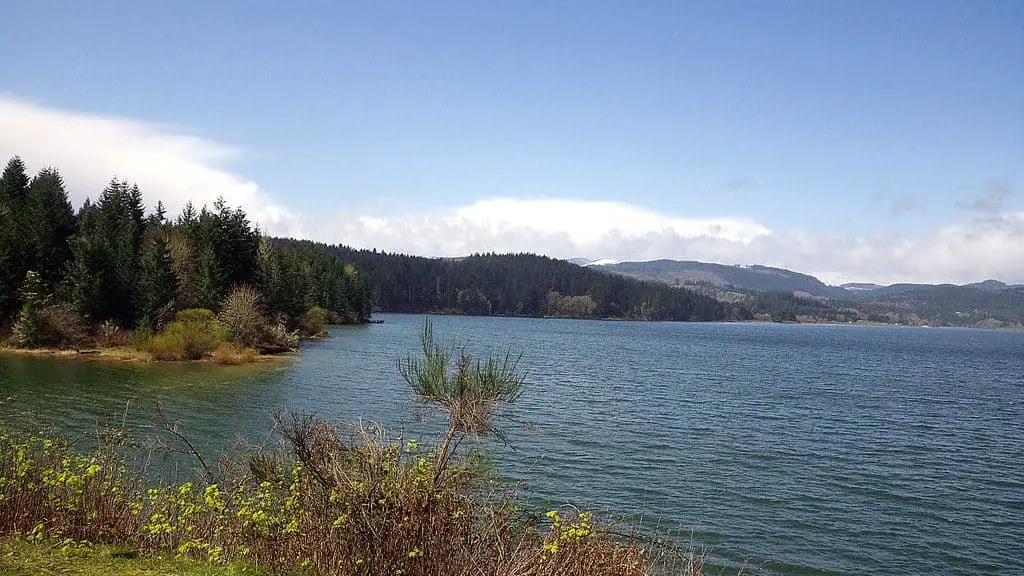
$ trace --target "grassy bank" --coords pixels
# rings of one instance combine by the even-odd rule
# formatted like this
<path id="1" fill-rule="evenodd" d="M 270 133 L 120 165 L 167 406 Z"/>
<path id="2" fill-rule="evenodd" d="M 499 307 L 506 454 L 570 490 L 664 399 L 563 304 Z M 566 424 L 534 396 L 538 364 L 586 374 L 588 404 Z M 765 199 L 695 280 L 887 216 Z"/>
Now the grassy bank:
<path id="1" fill-rule="evenodd" d="M 70 305 L 53 303 L 42 291 L 37 273 L 30 272 L 22 293 L 24 304 L 13 325 L 6 327 L 0 324 L 0 346 L 58 358 L 90 356 L 108 360 L 139 362 L 164 361 L 209 361 L 221 364 L 243 364 L 261 362 L 261 358 L 297 350 L 300 339 L 325 337 L 327 321 L 350 319 L 314 305 L 290 321 L 286 316 L 269 317 L 261 293 L 251 286 L 239 285 L 232 288 L 219 307 L 219 312 L 203 308 L 187 308 L 175 311 L 168 306 L 156 320 L 144 319 L 130 329 L 110 320 L 97 324 L 89 321 Z"/>
<path id="2" fill-rule="evenodd" d="M 63 541 L 27 542 L 23 540 L 9 539 L 0 541 L 0 576 L 44 576 L 60 574 L 66 576 L 107 576 L 111 575 L 134 576 L 267 576 L 269 572 L 244 563 L 235 563 L 217 566 L 205 562 L 176 558 L 170 554 L 141 557 L 131 549 L 123 546 L 99 545 Z"/>
<path id="3" fill-rule="evenodd" d="M 219 315 L 208 309 L 187 309 L 179 311 L 155 333 L 149 326 L 129 331 L 109 322 L 96 327 L 88 327 L 67 310 L 61 307 L 39 308 L 28 307 L 6 340 L 7 350 L 58 358 L 84 358 L 128 362 L 178 361 L 203 361 L 233 365 L 260 362 L 281 354 L 297 350 L 301 338 L 321 338 L 326 332 L 327 312 L 321 309 L 310 309 L 300 320 L 299 329 L 290 329 L 282 322 L 270 322 L 263 315 L 258 294 L 248 288 L 240 287 L 230 294 Z"/>
<path id="4" fill-rule="evenodd" d="M 157 360 L 150 351 L 132 346 L 97 347 L 78 350 L 54 348 L 19 348 L 7 346 L 0 346 L 0 354 L 5 354 L 60 359 L 125 363 L 169 362 L 165 360 Z M 297 353 L 293 351 L 274 354 L 261 354 L 243 349 L 233 348 L 223 350 L 218 354 L 216 350 L 210 355 L 197 360 L 180 360 L 176 362 L 196 362 L 232 365 L 252 363 L 277 363 L 294 357 Z"/>

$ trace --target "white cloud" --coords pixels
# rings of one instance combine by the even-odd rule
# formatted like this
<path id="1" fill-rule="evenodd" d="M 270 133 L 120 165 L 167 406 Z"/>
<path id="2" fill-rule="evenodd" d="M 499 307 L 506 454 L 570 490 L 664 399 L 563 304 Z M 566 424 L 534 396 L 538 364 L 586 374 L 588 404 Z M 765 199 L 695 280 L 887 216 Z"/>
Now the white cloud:
<path id="1" fill-rule="evenodd" d="M 76 202 L 99 193 L 114 174 L 138 183 L 149 199 L 163 199 L 172 215 L 188 200 L 201 205 L 223 195 L 231 205 L 242 205 L 267 232 L 362 247 L 433 256 L 459 256 L 474 252 L 528 251 L 564 258 L 577 257 L 608 258 L 620 261 L 665 258 L 702 260 L 732 264 L 766 263 L 816 275 L 826 282 L 970 282 L 992 277 L 1024 283 L 1024 213 L 1005 213 L 1003 200 L 1010 192 L 1007 183 L 990 184 L 979 199 L 967 206 L 960 220 L 917 235 L 881 234 L 860 236 L 808 234 L 797 230 L 776 230 L 749 218 L 735 216 L 707 219 L 662 214 L 627 203 L 583 200 L 493 198 L 423 213 L 302 215 L 272 201 L 258 185 L 224 166 L 239 155 L 239 150 L 151 123 L 56 110 L 0 98 L 0 159 L 19 153 L 33 170 L 52 164 L 60 169 Z"/>
<path id="2" fill-rule="evenodd" d="M 0 97 L 0 159 L 19 154 L 33 172 L 45 166 L 56 166 L 65 178 L 72 201 L 77 205 L 87 196 L 95 199 L 111 179 L 116 176 L 138 184 L 148 200 L 163 200 L 171 215 L 177 214 L 188 200 L 198 205 L 211 204 L 218 196 L 223 196 L 229 204 L 245 206 L 255 220 L 269 226 L 286 224 L 293 216 L 286 208 L 269 202 L 256 183 L 222 168 L 224 164 L 240 155 L 239 150 L 205 139 L 183 134 L 164 126 L 131 120 L 51 109 Z"/>
<path id="3" fill-rule="evenodd" d="M 622 238 L 638 238 L 655 231 L 686 238 L 712 237 L 747 244 L 759 236 L 769 234 L 770 230 L 755 222 L 743 218 L 690 219 L 660 215 L 631 205 L 613 202 L 548 199 L 525 200 L 507 199 L 491 199 L 478 202 L 455 211 L 456 215 L 497 235 L 518 230 L 532 230 L 547 234 L 565 233 L 573 243 L 581 245 L 600 243 L 611 231 Z"/>
<path id="4" fill-rule="evenodd" d="M 895 233 L 860 236 L 812 235 L 796 230 L 773 230 L 746 218 L 694 219 L 663 216 L 629 204 L 572 200 L 521 200 L 504 198 L 479 201 L 468 206 L 425 213 L 369 217 L 342 213 L 320 220 L 306 219 L 301 227 L 303 236 L 326 242 L 433 256 L 459 256 L 474 252 L 534 252 L 562 258 L 610 258 L 618 261 L 666 258 L 709 261 L 730 264 L 768 264 L 808 273 L 834 284 L 857 281 L 888 282 L 966 283 L 994 277 L 1010 282 L 1024 282 L 1024 212 L 970 218 L 911 237 Z"/>

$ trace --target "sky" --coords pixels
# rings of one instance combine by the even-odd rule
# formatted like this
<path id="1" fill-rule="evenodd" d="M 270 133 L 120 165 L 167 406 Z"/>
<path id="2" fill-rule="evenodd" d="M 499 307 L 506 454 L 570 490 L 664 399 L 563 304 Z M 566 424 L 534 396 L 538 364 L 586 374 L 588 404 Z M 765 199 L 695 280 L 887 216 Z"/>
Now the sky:
<path id="1" fill-rule="evenodd" d="M 113 176 L 138 183 L 151 206 L 161 199 L 175 213 L 188 201 L 207 205 L 220 196 L 245 209 L 265 233 L 429 256 L 518 251 L 620 261 L 665 258 L 780 266 L 816 275 L 828 282 L 971 282 L 991 278 L 1024 283 L 1024 3 L 1018 0 L 613 2 L 106 2 L 12 0 L 0 21 L 0 159 L 20 155 L 32 171 L 55 165 L 65 177 L 73 203 L 98 195 Z"/>

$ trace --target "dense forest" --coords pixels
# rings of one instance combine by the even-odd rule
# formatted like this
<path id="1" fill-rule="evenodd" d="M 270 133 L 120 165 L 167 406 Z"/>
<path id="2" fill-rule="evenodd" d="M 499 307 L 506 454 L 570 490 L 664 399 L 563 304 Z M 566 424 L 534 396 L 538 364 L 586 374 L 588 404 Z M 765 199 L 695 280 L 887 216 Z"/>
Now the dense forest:
<path id="1" fill-rule="evenodd" d="M 708 321 L 750 318 L 746 309 L 686 290 L 601 272 L 564 261 L 531 254 L 479 254 L 453 259 L 428 258 L 326 245 L 291 239 L 274 239 L 274 244 L 282 248 L 325 251 L 346 262 L 351 262 L 368 275 L 372 286 L 375 309 L 384 312 L 422 313 L 427 312 L 479 315 L 536 316 L 653 320 Z"/>
<path id="2" fill-rule="evenodd" d="M 247 219 L 246 213 L 219 200 L 210 208 L 187 205 L 175 219 L 169 219 L 161 203 L 147 213 L 139 186 L 113 179 L 94 201 L 88 200 L 75 212 L 59 171 L 46 168 L 30 179 L 22 160 L 16 156 L 8 162 L 0 179 L 0 334 L 26 346 L 76 345 L 99 332 L 133 331 L 143 334 L 157 334 L 185 310 L 205 310 L 216 315 L 233 337 L 240 319 L 257 315 L 267 337 L 298 330 L 312 309 L 320 322 L 363 322 L 371 313 L 368 282 L 353 265 L 342 263 L 334 254 L 308 246 L 279 246 L 268 241 Z M 247 345 L 260 345 L 261 334 L 237 338 Z M 205 315 L 185 315 L 199 322 Z"/>

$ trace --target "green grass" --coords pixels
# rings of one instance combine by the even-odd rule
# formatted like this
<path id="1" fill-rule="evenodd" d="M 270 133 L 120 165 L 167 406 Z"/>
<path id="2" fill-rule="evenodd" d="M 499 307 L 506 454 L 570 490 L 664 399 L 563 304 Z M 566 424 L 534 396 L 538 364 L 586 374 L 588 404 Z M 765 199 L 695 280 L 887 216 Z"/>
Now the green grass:
<path id="1" fill-rule="evenodd" d="M 105 576 L 110 575 L 143 576 L 264 576 L 270 573 L 248 565 L 236 564 L 225 566 L 213 566 L 204 563 L 167 557 L 137 557 L 124 547 L 98 546 L 77 547 L 69 549 L 53 544 L 36 544 L 13 540 L 1 540 L 0 545 L 0 576 Z"/>

